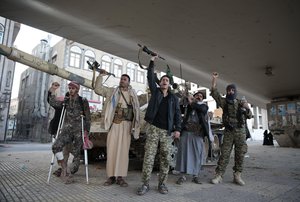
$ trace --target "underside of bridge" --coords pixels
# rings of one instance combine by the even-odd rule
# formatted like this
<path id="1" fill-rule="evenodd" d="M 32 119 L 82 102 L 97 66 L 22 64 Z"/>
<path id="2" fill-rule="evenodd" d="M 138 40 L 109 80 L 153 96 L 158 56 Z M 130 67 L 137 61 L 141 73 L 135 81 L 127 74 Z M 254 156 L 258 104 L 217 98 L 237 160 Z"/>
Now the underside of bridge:
<path id="1" fill-rule="evenodd" d="M 121 1 L 113 0 L 108 1 L 76 0 L 69 1 L 53 0 L 49 1 L 45 0 L 1 0 L 0 15 L 13 20 L 87 45 L 136 62 L 138 51 L 137 43 L 144 44 L 161 55 L 167 60 L 157 63 L 158 70 L 165 70 L 167 62 L 175 75 L 180 77 L 180 67 L 181 65 L 183 79 L 191 81 L 205 87 L 210 87 L 211 72 L 215 71 L 219 72 L 220 78 L 218 85 L 222 93 L 227 83 L 237 83 L 239 90 L 239 94 L 246 96 L 250 103 L 263 107 L 274 98 L 300 94 L 300 56 L 300 1 L 294 0 L 218 0 L 206 1 L 202 0 L 194 1 L 169 0 L 165 1 L 153 0 L 144 1 L 132 0 L 125 0 Z M 142 60 L 144 66 L 148 64 L 149 58 L 143 55 Z"/>

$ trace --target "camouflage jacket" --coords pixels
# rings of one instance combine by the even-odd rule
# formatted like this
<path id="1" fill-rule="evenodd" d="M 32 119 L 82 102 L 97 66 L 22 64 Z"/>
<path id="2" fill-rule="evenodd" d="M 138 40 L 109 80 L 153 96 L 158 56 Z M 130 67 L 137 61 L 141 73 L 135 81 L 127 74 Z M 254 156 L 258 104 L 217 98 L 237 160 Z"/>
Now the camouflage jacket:
<path id="1" fill-rule="evenodd" d="M 222 108 L 223 112 L 222 119 L 224 125 L 226 129 L 237 128 L 241 128 L 245 127 L 246 119 L 248 119 L 252 118 L 252 113 L 250 109 L 246 109 L 242 107 L 242 103 L 241 100 L 236 99 L 231 103 L 229 103 L 226 99 L 222 97 L 216 88 L 211 90 L 211 95 L 215 100 L 218 106 Z"/>
<path id="2" fill-rule="evenodd" d="M 83 113 L 84 117 L 84 129 L 88 131 L 90 130 L 91 120 L 89 105 L 89 104 L 86 98 L 81 98 L 79 96 L 73 100 L 69 99 L 62 101 L 57 100 L 55 95 L 53 94 L 52 93 L 50 97 L 49 95 L 49 103 L 52 107 L 56 108 L 60 108 L 62 109 L 64 104 L 65 104 L 66 114 L 65 113 L 64 126 L 66 127 L 70 127 L 70 129 L 75 130 L 81 130 L 81 116 Z M 81 104 L 80 98 L 83 102 Z"/>

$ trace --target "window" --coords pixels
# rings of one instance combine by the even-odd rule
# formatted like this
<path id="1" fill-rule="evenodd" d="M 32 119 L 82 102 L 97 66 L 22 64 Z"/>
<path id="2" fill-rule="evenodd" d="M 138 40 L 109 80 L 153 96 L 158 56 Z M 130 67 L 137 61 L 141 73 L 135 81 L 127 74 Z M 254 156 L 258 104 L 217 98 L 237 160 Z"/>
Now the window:
<path id="1" fill-rule="evenodd" d="M 128 62 L 127 67 L 126 73 L 130 76 L 131 80 L 131 81 L 135 81 L 135 77 L 136 67 L 133 63 L 129 63 Z"/>
<path id="2" fill-rule="evenodd" d="M 92 100 L 92 90 L 84 87 L 82 89 L 82 97 L 84 97 L 89 100 Z"/>
<path id="3" fill-rule="evenodd" d="M 111 64 L 111 58 L 109 56 L 105 55 L 101 58 L 101 68 L 107 70 L 105 71 L 111 72 L 110 68 Z"/>
<path id="4" fill-rule="evenodd" d="M 3 42 L 4 34 L 4 27 L 1 23 L 0 26 L 0 44 L 4 43 Z"/>
<path id="5" fill-rule="evenodd" d="M 54 65 L 57 60 L 57 55 L 53 55 L 55 56 L 52 56 L 51 61 L 52 65 L 53 63 Z"/>
<path id="6" fill-rule="evenodd" d="M 88 66 L 87 61 L 89 61 L 91 63 L 95 61 L 95 56 L 94 52 L 90 51 L 92 50 L 87 50 L 84 54 L 84 63 L 83 65 L 84 69 L 89 69 Z"/>
<path id="7" fill-rule="evenodd" d="M 140 83 L 145 83 L 145 72 L 139 71 L 138 69 L 137 73 L 137 77 L 136 81 Z"/>
<path id="8" fill-rule="evenodd" d="M 116 77 L 119 78 L 121 77 L 122 73 L 122 68 L 123 64 L 121 60 L 120 59 L 116 59 L 115 61 L 114 59 L 113 71 Z"/>
<path id="9" fill-rule="evenodd" d="M 77 46 L 72 46 L 70 50 L 70 55 L 69 66 L 74 67 L 80 68 L 78 67 L 80 67 L 81 53 L 81 49 Z"/>
<path id="10" fill-rule="evenodd" d="M 11 79 L 11 71 L 9 71 L 7 72 L 6 81 L 6 87 L 10 87 Z"/>

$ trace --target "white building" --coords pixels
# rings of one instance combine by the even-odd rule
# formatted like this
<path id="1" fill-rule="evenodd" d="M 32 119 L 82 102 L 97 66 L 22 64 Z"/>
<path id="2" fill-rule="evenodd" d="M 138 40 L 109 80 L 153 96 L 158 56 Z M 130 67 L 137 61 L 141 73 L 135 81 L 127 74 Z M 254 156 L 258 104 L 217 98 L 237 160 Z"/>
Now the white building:
<path id="1" fill-rule="evenodd" d="M 15 62 L 8 59 L 4 56 L 0 55 L 0 141 L 5 141 L 6 139 L 8 123 L 9 108 L 11 96 L 12 87 L 13 79 L 15 68 Z M 20 24 L 10 20 L 0 17 L 0 44 L 7 46 L 12 46 L 15 40 L 20 28 Z"/>

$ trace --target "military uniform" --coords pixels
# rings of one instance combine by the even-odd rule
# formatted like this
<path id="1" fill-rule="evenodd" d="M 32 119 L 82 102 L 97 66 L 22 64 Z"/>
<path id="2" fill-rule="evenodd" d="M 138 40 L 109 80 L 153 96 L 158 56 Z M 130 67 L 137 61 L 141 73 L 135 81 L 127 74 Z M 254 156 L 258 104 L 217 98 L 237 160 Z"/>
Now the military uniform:
<path id="1" fill-rule="evenodd" d="M 151 135 L 151 138 L 147 138 L 146 140 L 145 151 L 145 157 L 143 162 L 143 166 L 142 179 L 143 183 L 148 184 L 150 179 L 156 154 L 157 153 L 158 143 L 160 143 L 159 152 L 160 165 L 159 184 L 163 184 L 166 183 L 169 170 L 169 164 L 171 160 L 172 142 L 172 137 L 168 135 L 167 130 L 161 129 L 152 125 L 150 125 L 147 132 L 148 135 Z"/>
<path id="2" fill-rule="evenodd" d="M 235 152 L 235 164 L 233 168 L 234 172 L 242 173 L 243 168 L 244 156 L 247 151 L 246 136 L 246 129 L 245 127 L 246 119 L 252 117 L 252 112 L 248 109 L 242 108 L 242 101 L 235 99 L 230 102 L 225 99 L 226 98 L 221 97 L 217 89 L 212 89 L 211 95 L 215 100 L 219 106 L 223 109 L 223 123 L 225 127 L 225 131 L 223 137 L 223 142 L 221 146 L 221 153 L 216 170 L 216 175 L 222 177 L 225 172 L 227 166 L 229 162 L 231 152 L 234 144 Z"/>
<path id="3" fill-rule="evenodd" d="M 88 101 L 84 98 L 80 98 L 77 96 L 74 100 L 70 99 L 65 102 L 66 106 L 65 107 L 65 116 L 64 121 L 61 132 L 58 136 L 53 145 L 52 148 L 53 153 L 56 154 L 57 159 L 60 160 L 64 159 L 62 152 L 65 145 L 72 143 L 73 149 L 71 153 L 75 156 L 74 157 L 70 170 L 71 174 L 73 174 L 78 171 L 80 162 L 80 152 L 82 148 L 83 143 L 81 131 L 82 131 L 81 115 L 83 110 L 84 118 L 84 129 L 89 131 L 90 127 L 90 113 Z M 50 105 L 54 107 L 62 108 L 64 102 L 56 100 L 55 95 L 51 95 L 49 101 Z M 82 99 L 82 103 L 80 103 L 80 99 Z"/>

